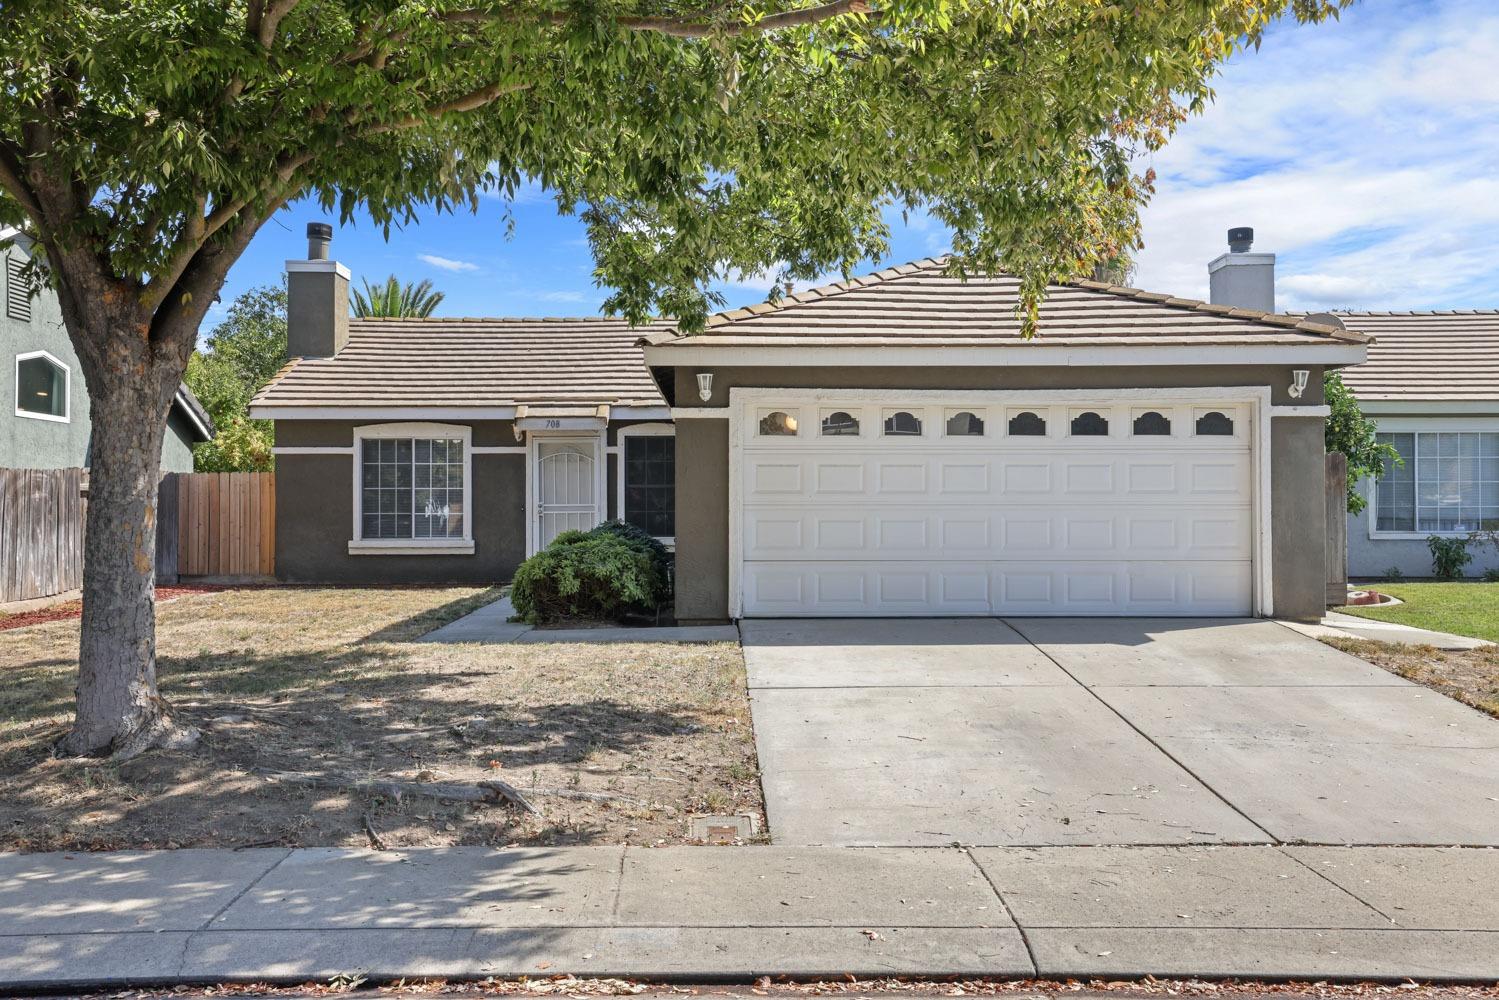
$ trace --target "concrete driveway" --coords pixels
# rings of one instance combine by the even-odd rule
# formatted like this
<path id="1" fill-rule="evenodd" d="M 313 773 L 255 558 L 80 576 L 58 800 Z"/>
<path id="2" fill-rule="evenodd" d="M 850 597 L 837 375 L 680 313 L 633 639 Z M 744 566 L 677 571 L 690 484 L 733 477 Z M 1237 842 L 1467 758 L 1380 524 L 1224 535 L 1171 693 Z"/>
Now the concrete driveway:
<path id="1" fill-rule="evenodd" d="M 1257 620 L 1113 619 L 915 619 L 911 620 L 751 620 L 741 627 L 771 836 L 777 844 L 883 846 L 1251 843 L 1499 845 L 1499 722 L 1273 622 Z"/>

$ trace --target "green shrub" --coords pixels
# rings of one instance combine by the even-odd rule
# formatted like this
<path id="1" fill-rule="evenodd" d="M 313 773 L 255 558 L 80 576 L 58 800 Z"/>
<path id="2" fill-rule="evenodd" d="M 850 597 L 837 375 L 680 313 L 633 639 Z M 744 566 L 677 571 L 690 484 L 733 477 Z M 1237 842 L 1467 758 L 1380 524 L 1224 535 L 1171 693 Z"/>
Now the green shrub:
<path id="1" fill-rule="evenodd" d="M 1398 582 L 1405 579 L 1405 575 L 1402 569 L 1398 566 L 1391 566 L 1384 572 L 1384 579 L 1390 582 Z"/>
<path id="2" fill-rule="evenodd" d="M 672 567 L 670 554 L 663 543 L 639 527 L 620 520 L 610 520 L 593 529 L 595 532 L 612 534 L 632 544 L 643 546 L 648 550 L 663 579 L 670 580 Z"/>
<path id="3" fill-rule="evenodd" d="M 547 548 L 529 558 L 517 568 L 510 596 L 519 618 L 532 624 L 545 624 L 564 618 L 616 620 L 630 611 L 652 612 L 670 597 L 665 560 L 659 560 L 653 548 L 640 539 L 607 524 L 588 532 L 569 531 L 559 534 Z"/>
<path id="4" fill-rule="evenodd" d="M 1472 561 L 1472 555 L 1468 550 L 1468 539 L 1464 537 L 1447 537 L 1432 535 L 1426 539 L 1433 558 L 1433 575 L 1439 580 L 1451 580 L 1461 578 L 1465 566 Z"/>
<path id="5" fill-rule="evenodd" d="M 1499 568 L 1491 568 L 1484 571 L 1482 578 L 1484 582 L 1493 583 L 1499 583 Z"/>

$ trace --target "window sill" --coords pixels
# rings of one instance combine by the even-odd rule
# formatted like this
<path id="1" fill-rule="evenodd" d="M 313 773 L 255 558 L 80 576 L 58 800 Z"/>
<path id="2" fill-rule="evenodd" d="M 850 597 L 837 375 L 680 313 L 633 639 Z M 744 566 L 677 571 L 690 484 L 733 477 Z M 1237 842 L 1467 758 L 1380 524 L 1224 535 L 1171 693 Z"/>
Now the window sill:
<path id="1" fill-rule="evenodd" d="M 374 540 L 351 540 L 348 544 L 348 554 L 353 555 L 380 555 L 403 556 L 436 555 L 473 555 L 475 548 L 472 540 L 455 540 L 445 541 L 390 539 Z"/>
<path id="2" fill-rule="evenodd" d="M 1408 540 L 1423 541 L 1431 536 L 1446 537 L 1467 537 L 1473 532 L 1469 530 L 1431 530 L 1429 531 L 1370 531 L 1368 537 L 1372 540 Z"/>
<path id="3" fill-rule="evenodd" d="M 14 411 L 16 416 L 31 419 L 60 423 L 71 423 L 70 416 L 66 415 L 56 415 L 39 413 L 18 408 Z"/>

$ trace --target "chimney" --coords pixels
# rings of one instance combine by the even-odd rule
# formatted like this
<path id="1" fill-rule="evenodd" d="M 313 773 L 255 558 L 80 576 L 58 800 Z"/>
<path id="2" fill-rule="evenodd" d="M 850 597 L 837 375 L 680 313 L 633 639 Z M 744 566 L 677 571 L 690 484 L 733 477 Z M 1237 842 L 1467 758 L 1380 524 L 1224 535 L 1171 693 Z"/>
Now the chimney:
<path id="1" fill-rule="evenodd" d="M 333 228 L 325 223 L 314 222 L 307 225 L 308 259 L 285 261 L 288 280 L 288 357 L 332 358 L 347 344 L 349 323 L 349 269 L 328 257 Z"/>
<path id="2" fill-rule="evenodd" d="M 1209 263 L 1210 285 L 1210 300 L 1213 303 L 1274 313 L 1275 309 L 1275 257 L 1273 253 L 1251 252 L 1254 236 L 1253 228 L 1237 227 L 1227 231 L 1229 252 L 1221 255 Z"/>

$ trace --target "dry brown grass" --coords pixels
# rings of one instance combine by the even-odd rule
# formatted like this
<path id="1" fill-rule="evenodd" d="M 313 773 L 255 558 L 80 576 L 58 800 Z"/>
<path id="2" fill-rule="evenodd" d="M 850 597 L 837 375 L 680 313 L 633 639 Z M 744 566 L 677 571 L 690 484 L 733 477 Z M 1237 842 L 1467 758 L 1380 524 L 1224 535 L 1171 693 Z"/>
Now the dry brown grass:
<path id="1" fill-rule="evenodd" d="M 1358 639 L 1323 639 L 1326 643 L 1493 716 L 1499 717 L 1499 647 L 1487 647 L 1475 650 L 1445 651 L 1428 646 L 1411 646 Z"/>
<path id="2" fill-rule="evenodd" d="M 205 729 L 204 744 L 187 753 L 155 752 L 124 764 L 54 759 L 49 749 L 68 721 L 76 672 L 77 621 L 57 622 L 2 633 L 0 641 L 0 848 L 47 849 L 269 845 L 367 845 L 364 815 L 388 845 L 619 843 L 683 842 L 689 813 L 762 811 L 741 654 L 735 645 L 440 645 L 411 640 L 499 595 L 494 590 L 270 588 L 189 596 L 159 606 L 160 688 L 182 716 Z M 415 795 L 396 802 L 365 794 L 317 790 L 271 782 L 255 772 L 266 769 L 466 784 L 497 776 L 517 786 L 566 787 L 618 796 L 604 803 L 540 797 L 541 820 L 500 805 L 461 805 Z"/>

